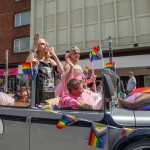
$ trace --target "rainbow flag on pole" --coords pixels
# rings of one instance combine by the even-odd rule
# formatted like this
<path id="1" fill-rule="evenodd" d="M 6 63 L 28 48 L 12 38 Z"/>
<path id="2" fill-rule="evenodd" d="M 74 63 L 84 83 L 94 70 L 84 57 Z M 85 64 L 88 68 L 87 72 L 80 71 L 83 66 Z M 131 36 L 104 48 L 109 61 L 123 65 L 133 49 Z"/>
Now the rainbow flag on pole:
<path id="1" fill-rule="evenodd" d="M 98 47 L 94 46 L 92 52 L 90 54 L 90 61 L 92 62 L 94 60 L 99 60 L 103 58 L 102 51 L 102 50 L 101 46 L 96 46 Z"/>
<path id="2" fill-rule="evenodd" d="M 116 66 L 115 68 L 115 62 L 108 62 L 110 63 L 106 63 L 105 68 L 112 70 L 110 71 L 115 71 Z"/>
<path id="3" fill-rule="evenodd" d="M 90 57 L 90 61 L 92 62 L 95 58 L 96 57 L 99 50 L 98 47 L 94 46 Z"/>
<path id="4" fill-rule="evenodd" d="M 88 145 L 95 147 L 104 149 L 106 139 L 107 131 L 107 127 L 100 124 L 94 124 L 96 125 L 92 124 L 91 131 L 90 132 Z"/>
<path id="5" fill-rule="evenodd" d="M 86 66 L 83 71 L 83 73 L 86 77 L 87 79 L 88 75 L 89 67 Z"/>
<path id="6" fill-rule="evenodd" d="M 22 67 L 24 75 L 25 74 L 32 74 L 32 66 L 33 66 L 35 62 L 24 62 L 23 64 L 22 62 Z"/>
<path id="7" fill-rule="evenodd" d="M 23 65 L 22 66 L 23 74 L 27 74 L 30 79 L 31 77 L 34 78 L 34 75 L 35 77 L 38 71 L 38 62 L 25 62 L 21 64 Z"/>
<path id="8" fill-rule="evenodd" d="M 76 121 L 78 119 L 76 117 L 68 115 L 62 115 L 61 119 L 60 120 L 56 126 L 56 128 L 60 129 L 64 128 L 70 124 Z"/>

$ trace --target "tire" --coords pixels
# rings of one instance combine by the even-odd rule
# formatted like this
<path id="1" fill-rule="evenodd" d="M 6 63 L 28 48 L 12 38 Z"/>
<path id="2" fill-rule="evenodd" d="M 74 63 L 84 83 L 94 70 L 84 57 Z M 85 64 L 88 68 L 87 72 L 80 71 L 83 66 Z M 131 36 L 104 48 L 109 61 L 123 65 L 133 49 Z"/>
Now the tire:
<path id="1" fill-rule="evenodd" d="M 144 141 L 137 141 L 128 145 L 128 146 L 123 149 L 124 150 L 150 150 L 150 141 L 146 141 L 148 140 Z"/>

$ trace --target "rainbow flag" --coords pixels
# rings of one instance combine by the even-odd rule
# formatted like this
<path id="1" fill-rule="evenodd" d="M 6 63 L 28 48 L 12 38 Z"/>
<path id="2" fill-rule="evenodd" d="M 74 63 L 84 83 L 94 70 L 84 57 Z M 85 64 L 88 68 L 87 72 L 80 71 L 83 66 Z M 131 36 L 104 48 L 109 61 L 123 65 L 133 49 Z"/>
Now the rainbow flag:
<path id="1" fill-rule="evenodd" d="M 107 131 L 107 127 L 104 126 L 99 124 L 94 124 L 96 125 L 92 124 L 91 131 L 90 132 L 88 145 L 95 147 L 104 149 L 106 139 Z"/>
<path id="2" fill-rule="evenodd" d="M 49 105 L 44 105 L 42 108 L 42 110 L 51 111 L 53 111 L 53 108 L 51 104 L 47 104 Z"/>
<path id="3" fill-rule="evenodd" d="M 133 129 L 131 128 L 123 128 L 120 133 L 119 137 L 121 137 L 125 135 L 127 135 L 133 131 Z"/>
<path id="4" fill-rule="evenodd" d="M 87 79 L 88 75 L 89 67 L 86 66 L 83 71 L 83 73 L 86 77 Z"/>
<path id="5" fill-rule="evenodd" d="M 106 63 L 105 68 L 109 69 L 113 71 L 115 71 L 115 62 L 108 62 L 110 63 Z"/>
<path id="6" fill-rule="evenodd" d="M 67 115 L 62 115 L 61 119 L 60 120 L 56 126 L 56 128 L 60 129 L 64 128 L 68 125 L 76 121 L 77 118 L 73 116 Z"/>
<path id="7" fill-rule="evenodd" d="M 22 69 L 24 74 L 27 74 L 30 79 L 32 76 L 32 79 L 34 79 L 38 71 L 38 63 L 36 62 L 25 62 L 23 63 L 22 64 Z"/>
<path id="8" fill-rule="evenodd" d="M 21 96 L 21 100 L 22 102 L 26 102 L 26 99 L 24 93 L 22 91 Z"/>
<path id="9" fill-rule="evenodd" d="M 93 49 L 93 50 L 90 54 L 90 61 L 92 62 L 94 60 L 99 60 L 103 58 L 102 50 L 101 46 L 96 46 L 98 47 L 94 46 Z"/>
<path id="10" fill-rule="evenodd" d="M 22 67 L 24 75 L 25 74 L 32 74 L 32 66 L 33 66 L 35 62 L 24 62 L 23 64 L 22 62 Z"/>
<path id="11" fill-rule="evenodd" d="M 99 48 L 95 46 L 94 45 L 90 58 L 91 63 L 96 57 L 99 50 Z"/>

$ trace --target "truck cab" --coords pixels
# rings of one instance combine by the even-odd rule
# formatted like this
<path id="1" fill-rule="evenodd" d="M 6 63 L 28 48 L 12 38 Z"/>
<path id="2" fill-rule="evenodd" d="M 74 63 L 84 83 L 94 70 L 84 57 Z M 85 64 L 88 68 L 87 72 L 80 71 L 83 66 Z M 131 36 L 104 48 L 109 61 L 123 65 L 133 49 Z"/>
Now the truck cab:
<path id="1" fill-rule="evenodd" d="M 110 150 L 121 150 L 150 149 L 150 111 L 130 110 L 118 107 L 117 102 L 117 93 L 121 90 L 120 83 L 120 79 L 118 75 L 108 70 L 104 70 L 102 78 L 103 87 L 102 94 L 102 107 L 98 110 L 79 110 L 61 109 L 55 108 L 51 111 L 47 110 L 43 110 L 42 107 L 36 104 L 36 80 L 32 80 L 31 95 L 31 101 L 29 105 L 7 106 L 0 106 L 0 146 L 2 150 L 8 150 L 12 149 L 17 150 L 44 150 L 51 149 L 56 150 L 60 149 L 65 150 L 77 150 L 75 149 L 84 150 L 92 150 L 97 149 L 88 144 L 89 140 L 89 136 L 91 128 L 92 123 L 103 125 L 107 127 L 106 136 L 104 140 L 104 147 L 99 149 Z M 74 116 L 80 119 L 76 122 L 67 126 L 66 128 L 62 129 L 57 129 L 56 126 L 61 119 L 62 115 L 67 115 Z M 126 132 L 127 128 L 130 132 Z"/>

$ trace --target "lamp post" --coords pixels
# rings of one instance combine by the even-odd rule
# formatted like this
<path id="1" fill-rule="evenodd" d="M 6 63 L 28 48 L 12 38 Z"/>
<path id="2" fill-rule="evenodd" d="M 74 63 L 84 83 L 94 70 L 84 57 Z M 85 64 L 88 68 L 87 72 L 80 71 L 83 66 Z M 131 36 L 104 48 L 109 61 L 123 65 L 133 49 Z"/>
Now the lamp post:
<path id="1" fill-rule="evenodd" d="M 110 35 L 109 38 L 109 61 L 112 62 L 113 57 L 112 44 L 112 40 Z"/>
<path id="2" fill-rule="evenodd" d="M 8 92 L 8 50 L 6 50 L 5 53 L 5 63 L 6 67 L 5 76 L 5 92 Z"/>

